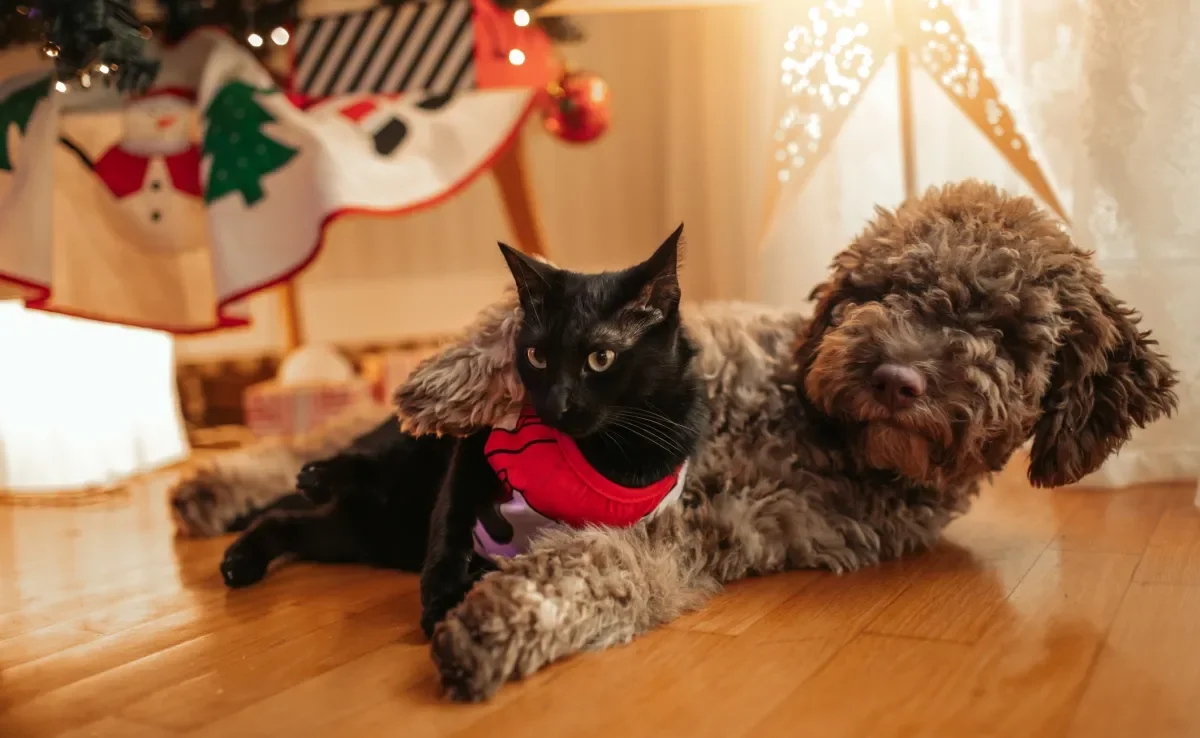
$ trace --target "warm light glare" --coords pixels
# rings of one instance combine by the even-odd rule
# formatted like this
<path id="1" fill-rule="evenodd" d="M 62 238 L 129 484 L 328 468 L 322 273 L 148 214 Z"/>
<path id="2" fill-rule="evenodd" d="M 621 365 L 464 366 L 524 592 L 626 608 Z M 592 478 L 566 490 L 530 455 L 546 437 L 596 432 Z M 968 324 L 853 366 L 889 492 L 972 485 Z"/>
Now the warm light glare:
<path id="1" fill-rule="evenodd" d="M 96 70 L 102 74 L 107 74 L 111 71 L 107 64 L 100 64 Z"/>
<path id="2" fill-rule="evenodd" d="M 531 20 L 530 15 L 526 9 L 519 9 L 514 12 L 514 23 L 520 27 L 525 27 L 529 25 Z"/>
<path id="3" fill-rule="evenodd" d="M 869 38 L 870 28 L 860 17 L 863 6 L 862 0 L 826 0 L 823 6 L 809 7 L 808 23 L 791 26 L 786 36 L 779 78 L 788 102 L 778 120 L 774 138 L 780 145 L 774 158 L 781 164 L 777 179 L 785 183 L 792 179 L 792 168 L 799 172 L 811 159 L 797 153 L 802 150 L 808 154 L 816 154 L 821 148 L 824 132 L 820 122 L 823 115 L 836 115 L 842 110 L 852 107 L 877 65 L 876 53 Z"/>
<path id="4" fill-rule="evenodd" d="M 82 87 L 87 88 L 91 87 L 91 79 L 90 74 L 85 72 L 80 75 L 80 82 Z"/>
<path id="5" fill-rule="evenodd" d="M 270 34 L 271 41 L 275 44 L 281 46 L 286 45 L 290 39 L 290 35 L 286 28 L 282 27 L 276 27 Z"/>
<path id="6" fill-rule="evenodd" d="M 26 309 L 17 301 L 0 301 L 0 334 L 3 338 L 5 361 L 0 362 L 0 488 L 23 492 L 72 490 L 114 482 L 139 472 L 150 470 L 183 458 L 188 451 L 179 413 L 174 377 L 173 341 L 170 334 L 89 321 Z"/>
<path id="7" fill-rule="evenodd" d="M 519 49 L 513 49 L 509 52 L 508 59 L 512 65 L 519 66 L 524 63 L 526 58 L 524 53 Z"/>
<path id="8" fill-rule="evenodd" d="M 63 81 L 59 80 L 61 81 L 56 81 L 55 86 L 56 91 L 60 93 L 65 93 L 68 89 L 67 85 Z"/>
<path id="9" fill-rule="evenodd" d="M 263 38 L 259 34 L 255 33 L 248 34 L 247 40 L 250 45 L 255 48 L 260 48 L 263 44 Z"/>

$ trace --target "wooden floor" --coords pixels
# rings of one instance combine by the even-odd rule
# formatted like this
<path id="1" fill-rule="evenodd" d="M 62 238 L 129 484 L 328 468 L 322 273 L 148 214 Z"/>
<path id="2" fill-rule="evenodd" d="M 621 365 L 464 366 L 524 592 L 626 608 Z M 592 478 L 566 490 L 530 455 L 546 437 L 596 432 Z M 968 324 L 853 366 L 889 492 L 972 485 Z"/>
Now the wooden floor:
<path id="1" fill-rule="evenodd" d="M 439 701 L 426 648 L 416 628 L 418 608 L 414 577 L 352 568 L 288 567 L 249 591 L 226 592 L 215 571 L 225 540 L 175 542 L 159 487 L 99 506 L 68 508 L 0 507 L 0 736 L 243 737 L 603 736 L 608 737 L 975 736 L 1200 737 L 1200 512 L 1193 505 L 1194 485 L 1169 485 L 1119 492 L 1033 491 L 1008 472 L 967 517 L 951 526 L 946 544 L 932 554 L 841 577 L 809 571 L 745 582 L 719 597 L 706 609 L 621 649 L 575 658 L 507 689 L 486 706 L 456 706 Z"/>

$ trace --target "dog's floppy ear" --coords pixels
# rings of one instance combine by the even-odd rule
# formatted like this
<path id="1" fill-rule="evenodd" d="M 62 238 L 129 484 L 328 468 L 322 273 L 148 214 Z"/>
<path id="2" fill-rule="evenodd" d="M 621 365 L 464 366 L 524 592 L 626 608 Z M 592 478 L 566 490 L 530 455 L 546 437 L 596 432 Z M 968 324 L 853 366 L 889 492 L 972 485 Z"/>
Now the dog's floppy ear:
<path id="1" fill-rule="evenodd" d="M 835 272 L 830 278 L 816 286 L 810 294 L 809 299 L 816 301 L 812 316 L 799 336 L 799 340 L 794 352 L 795 358 L 802 375 L 807 373 L 810 363 L 815 357 L 825 333 L 833 323 L 834 310 L 838 303 L 845 277 L 839 272 Z"/>
<path id="2" fill-rule="evenodd" d="M 1175 410 L 1177 399 L 1172 389 L 1178 379 L 1148 332 L 1137 329 L 1141 316 L 1113 296 L 1102 284 L 1099 273 L 1089 264 L 1078 273 L 1066 278 L 1058 297 L 1067 326 L 1061 338 L 1056 361 L 1042 405 L 1042 415 L 1034 427 L 1028 479 L 1036 486 L 1049 487 L 1072 483 L 1098 468 L 1109 455 L 1119 449 L 1128 439 L 1134 427 L 1141 427 Z"/>
<path id="3" fill-rule="evenodd" d="M 809 294 L 808 299 L 815 302 L 813 313 L 800 337 L 800 341 L 794 353 L 802 373 L 806 372 L 808 364 L 815 356 L 824 334 L 834 322 L 835 309 L 852 288 L 852 277 L 861 267 L 865 259 L 862 253 L 862 239 L 835 255 L 831 264 L 826 279 L 815 286 Z M 887 212 L 880 211 L 880 217 L 890 216 Z"/>

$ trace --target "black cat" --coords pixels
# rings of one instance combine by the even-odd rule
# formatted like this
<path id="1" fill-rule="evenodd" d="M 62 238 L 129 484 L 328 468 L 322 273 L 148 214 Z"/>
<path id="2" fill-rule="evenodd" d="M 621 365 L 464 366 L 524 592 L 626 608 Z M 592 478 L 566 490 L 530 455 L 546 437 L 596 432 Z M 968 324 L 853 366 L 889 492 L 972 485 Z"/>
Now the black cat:
<path id="1" fill-rule="evenodd" d="M 285 497 L 263 512 L 227 551 L 220 568 L 227 584 L 234 588 L 259 581 L 272 561 L 286 555 L 317 562 L 358 562 L 421 573 L 422 626 L 426 633 L 462 598 L 478 576 L 495 566 L 488 555 L 516 553 L 539 524 L 632 523 L 670 501 L 682 485 L 687 459 L 694 454 L 708 425 L 707 406 L 692 360 L 696 351 L 680 322 L 677 265 L 681 226 L 647 261 L 618 273 L 580 274 L 554 268 L 500 245 L 516 282 L 524 316 L 514 351 L 530 406 L 507 427 L 485 430 L 465 438 L 410 437 L 391 418 L 332 458 L 306 466 L 297 479 L 298 493 Z"/>

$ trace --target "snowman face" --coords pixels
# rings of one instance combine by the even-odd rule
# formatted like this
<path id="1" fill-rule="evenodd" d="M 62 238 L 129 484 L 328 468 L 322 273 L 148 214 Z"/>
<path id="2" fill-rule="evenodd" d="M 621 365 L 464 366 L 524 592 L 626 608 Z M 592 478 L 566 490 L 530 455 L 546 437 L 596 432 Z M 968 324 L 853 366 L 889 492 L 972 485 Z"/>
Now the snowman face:
<path id="1" fill-rule="evenodd" d="M 196 111 L 191 102 L 175 96 L 164 95 L 131 102 L 126 108 L 123 115 L 124 130 L 122 140 L 122 148 L 132 153 L 142 155 L 170 155 L 186 150 L 191 144 L 193 131 L 196 124 Z"/>

